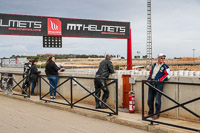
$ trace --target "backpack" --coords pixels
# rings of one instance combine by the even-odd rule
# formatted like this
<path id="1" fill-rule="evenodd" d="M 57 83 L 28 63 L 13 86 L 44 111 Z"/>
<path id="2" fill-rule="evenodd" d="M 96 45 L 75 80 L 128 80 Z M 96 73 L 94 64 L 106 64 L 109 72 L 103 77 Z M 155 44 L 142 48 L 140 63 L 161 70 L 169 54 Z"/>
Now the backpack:
<path id="1" fill-rule="evenodd" d="M 31 71 L 31 64 L 27 63 L 25 63 L 24 66 L 24 71 L 23 75 L 29 75 Z"/>

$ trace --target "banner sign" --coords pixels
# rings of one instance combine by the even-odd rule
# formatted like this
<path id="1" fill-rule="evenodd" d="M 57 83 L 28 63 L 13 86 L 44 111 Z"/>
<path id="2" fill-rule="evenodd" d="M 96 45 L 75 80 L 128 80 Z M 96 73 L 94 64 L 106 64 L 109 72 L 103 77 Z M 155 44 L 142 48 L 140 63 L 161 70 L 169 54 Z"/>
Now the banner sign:
<path id="1" fill-rule="evenodd" d="M 129 39 L 130 37 L 130 22 L 118 22 L 112 21 L 90 20 L 79 19 L 59 18 L 37 16 L 17 15 L 4 14 L 0 14 L 0 34 L 9 35 L 27 35 L 44 36 L 48 36 L 79 37 L 83 37 L 104 38 L 116 38 Z"/>

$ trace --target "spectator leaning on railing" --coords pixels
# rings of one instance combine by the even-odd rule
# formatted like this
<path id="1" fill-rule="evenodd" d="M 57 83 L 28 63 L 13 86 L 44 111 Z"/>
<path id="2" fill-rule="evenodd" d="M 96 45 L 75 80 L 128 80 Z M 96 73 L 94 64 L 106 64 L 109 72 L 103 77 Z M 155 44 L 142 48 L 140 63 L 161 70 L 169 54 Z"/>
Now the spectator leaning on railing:
<path id="1" fill-rule="evenodd" d="M 164 83 L 162 82 L 154 82 L 150 80 L 159 81 L 166 81 L 168 80 L 170 76 L 169 77 L 170 70 L 167 64 L 165 64 L 164 60 L 166 56 L 165 54 L 159 52 L 157 62 L 154 63 L 151 68 L 149 76 L 147 80 L 149 80 L 151 85 L 160 90 L 160 91 L 164 91 L 163 90 Z M 148 115 L 146 115 L 146 116 L 154 114 L 154 97 L 156 97 L 155 108 L 156 106 L 156 113 L 159 113 L 161 109 L 161 94 L 155 90 L 151 87 L 149 85 L 148 98 L 148 104 L 149 108 Z M 153 116 L 153 119 L 158 119 L 160 115 L 160 114 Z"/>
<path id="2" fill-rule="evenodd" d="M 94 78 L 95 89 L 96 93 L 95 94 L 99 99 L 101 95 L 101 87 L 104 93 L 102 97 L 102 100 L 105 104 L 109 96 L 109 91 L 106 85 L 107 85 L 106 80 L 101 78 L 108 78 L 110 73 L 111 74 L 112 74 L 116 71 L 114 71 L 112 62 L 110 61 L 111 59 L 110 55 L 106 55 L 105 60 L 101 61 L 99 67 L 98 71 L 96 73 L 95 80 Z M 100 109 L 99 108 L 103 109 L 108 108 L 103 104 L 100 105 L 99 101 L 96 97 L 95 99 L 96 103 L 96 109 Z"/>
<path id="3" fill-rule="evenodd" d="M 58 79 L 58 74 L 59 68 L 55 63 L 55 57 L 49 57 L 49 59 L 47 60 L 45 68 L 45 72 L 49 81 L 50 84 L 55 88 L 57 87 Z M 54 90 L 54 91 L 50 93 L 50 99 L 56 99 L 56 91 Z M 52 91 L 53 89 L 50 85 L 50 91 Z"/>
<path id="4" fill-rule="evenodd" d="M 36 83 L 38 79 L 38 74 L 42 71 L 38 71 L 37 66 L 36 66 L 38 62 L 37 58 L 36 60 L 35 58 L 32 63 L 30 75 L 30 82 L 32 82 L 32 84 L 31 95 L 34 96 L 35 95 L 34 90 L 36 86 Z"/>

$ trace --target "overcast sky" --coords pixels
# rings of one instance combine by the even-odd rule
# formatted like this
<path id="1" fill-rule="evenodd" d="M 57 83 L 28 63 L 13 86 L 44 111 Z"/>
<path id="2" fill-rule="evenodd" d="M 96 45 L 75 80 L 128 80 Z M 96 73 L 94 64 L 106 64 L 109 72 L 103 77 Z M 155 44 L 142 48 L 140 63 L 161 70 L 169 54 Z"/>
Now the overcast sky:
<path id="1" fill-rule="evenodd" d="M 146 38 L 147 34 L 146 30 L 147 24 L 147 0 L 0 0 L 0 13 L 19 14 L 31 15 L 46 16 L 70 18 L 92 19 L 131 22 L 132 34 L 132 46 L 133 56 L 138 55 L 136 51 L 140 51 L 140 56 L 146 55 Z M 166 54 L 168 58 L 179 57 L 193 57 L 193 49 L 195 49 L 195 56 L 200 57 L 200 0 L 152 0 L 152 17 L 153 57 L 155 57 L 161 52 Z M 126 58 L 127 54 L 127 39 L 105 39 L 83 38 L 71 38 L 63 37 L 63 44 L 62 48 L 43 48 L 42 36 L 32 36 L 0 35 L 0 57 L 9 57 L 13 55 L 31 55 L 51 53 L 52 54 L 92 54 L 103 55 L 106 53 L 117 55 L 118 54 Z"/>

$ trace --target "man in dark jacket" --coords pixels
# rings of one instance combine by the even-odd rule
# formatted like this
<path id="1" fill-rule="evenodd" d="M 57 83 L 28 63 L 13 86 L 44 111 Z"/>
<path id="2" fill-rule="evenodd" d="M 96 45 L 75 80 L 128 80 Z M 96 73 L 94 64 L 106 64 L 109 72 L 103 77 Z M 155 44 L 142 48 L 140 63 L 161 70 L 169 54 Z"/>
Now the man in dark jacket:
<path id="1" fill-rule="evenodd" d="M 95 88 L 96 93 L 95 94 L 99 99 L 101 95 L 101 89 L 102 89 L 104 93 L 102 97 L 102 100 L 105 104 L 106 102 L 106 101 L 109 96 L 109 91 L 106 85 L 106 80 L 102 78 L 108 78 L 110 73 L 111 74 L 114 73 L 113 65 L 112 64 L 110 55 L 106 55 L 105 60 L 101 61 L 99 67 L 98 71 L 96 72 L 96 76 L 94 80 Z M 96 103 L 96 109 L 101 108 L 103 109 L 107 107 L 103 104 L 100 105 L 99 101 L 96 97 L 95 99 Z"/>
<path id="2" fill-rule="evenodd" d="M 42 71 L 38 71 L 37 66 L 38 60 L 36 59 L 34 59 L 32 63 L 30 77 L 30 82 L 32 82 L 32 84 L 31 95 L 34 96 L 35 95 L 34 90 L 35 89 L 38 77 L 38 74 Z"/>

